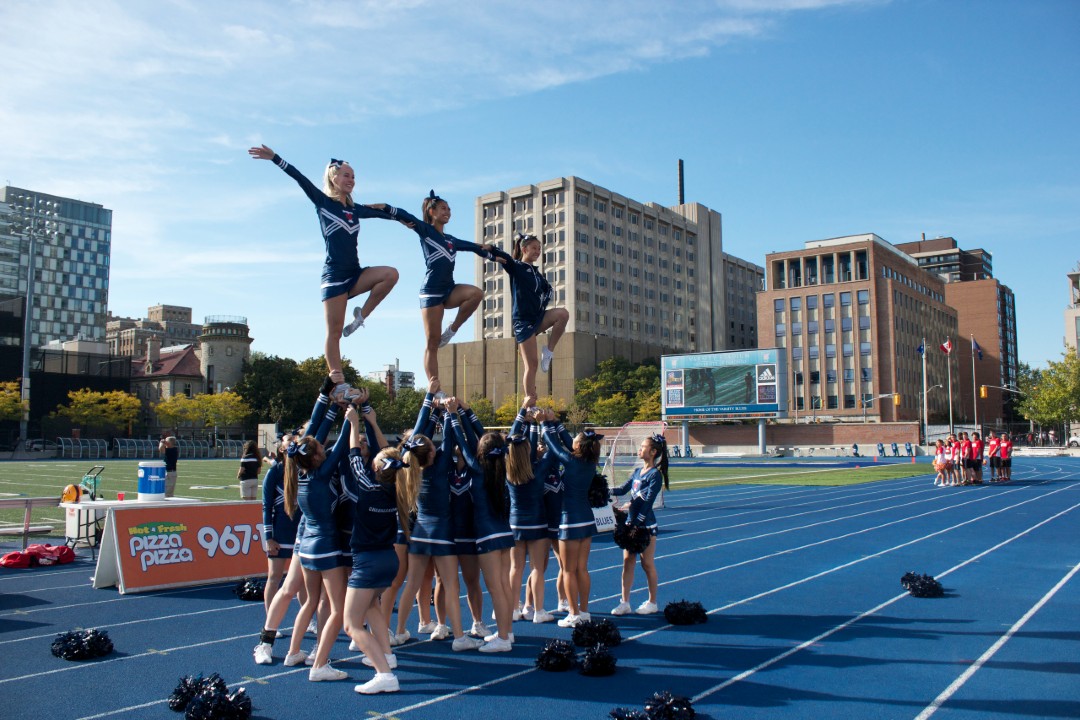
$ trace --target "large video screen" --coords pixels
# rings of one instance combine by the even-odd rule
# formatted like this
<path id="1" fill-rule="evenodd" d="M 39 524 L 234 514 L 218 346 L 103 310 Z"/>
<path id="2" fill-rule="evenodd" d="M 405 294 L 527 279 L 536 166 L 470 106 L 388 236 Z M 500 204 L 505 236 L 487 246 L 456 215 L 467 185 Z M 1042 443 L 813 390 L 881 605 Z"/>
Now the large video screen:
<path id="1" fill-rule="evenodd" d="M 706 420 L 786 417 L 787 386 L 780 380 L 787 377 L 786 353 L 782 348 L 663 356 L 661 360 L 663 413 L 666 420 Z"/>

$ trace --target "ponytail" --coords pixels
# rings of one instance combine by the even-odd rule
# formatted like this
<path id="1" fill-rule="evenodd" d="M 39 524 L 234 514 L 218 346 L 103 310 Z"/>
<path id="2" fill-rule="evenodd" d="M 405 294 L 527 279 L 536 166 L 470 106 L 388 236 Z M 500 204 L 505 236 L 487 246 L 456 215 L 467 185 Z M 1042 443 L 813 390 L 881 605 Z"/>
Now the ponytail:
<path id="1" fill-rule="evenodd" d="M 527 235 L 519 233 L 516 237 L 513 244 L 511 255 L 514 260 L 521 260 L 523 257 L 523 246 L 528 242 L 534 241 L 539 242 L 539 238 L 534 235 Z"/>

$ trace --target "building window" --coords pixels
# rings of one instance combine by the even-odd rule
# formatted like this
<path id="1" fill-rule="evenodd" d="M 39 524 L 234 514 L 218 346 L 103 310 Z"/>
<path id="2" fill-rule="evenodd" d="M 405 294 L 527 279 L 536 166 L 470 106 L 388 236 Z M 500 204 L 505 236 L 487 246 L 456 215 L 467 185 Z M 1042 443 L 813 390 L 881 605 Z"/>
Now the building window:
<path id="1" fill-rule="evenodd" d="M 841 306 L 850 306 L 852 298 L 850 292 L 840 292 L 840 300 Z"/>
<path id="2" fill-rule="evenodd" d="M 776 337 L 783 337 L 786 333 L 786 327 L 784 323 L 777 323 L 775 326 L 775 331 Z"/>
<path id="3" fill-rule="evenodd" d="M 860 355 L 865 356 L 869 356 L 871 353 L 871 342 L 860 342 Z"/>
<path id="4" fill-rule="evenodd" d="M 868 290 L 859 290 L 857 293 L 858 304 L 862 305 L 869 304 L 869 294 Z"/>
<path id="5" fill-rule="evenodd" d="M 810 383 L 815 385 L 820 384 L 820 372 L 813 369 L 810 373 Z"/>
<path id="6" fill-rule="evenodd" d="M 855 409 L 855 394 L 844 394 L 844 409 Z"/>
<path id="7" fill-rule="evenodd" d="M 827 398 L 827 409 L 838 409 L 838 399 L 836 395 L 828 395 Z"/>
<path id="8" fill-rule="evenodd" d="M 783 313 L 785 309 L 785 301 L 782 299 L 776 299 L 774 302 L 774 311 L 777 313 Z"/>
<path id="9" fill-rule="evenodd" d="M 826 358 L 836 358 L 836 345 L 831 343 L 826 345 Z"/>
<path id="10" fill-rule="evenodd" d="M 835 295 L 832 293 L 827 293 L 822 296 L 823 307 L 830 308 L 834 306 Z"/>
<path id="11" fill-rule="evenodd" d="M 853 357 L 853 343 L 843 343 L 842 351 L 844 357 Z"/>
<path id="12" fill-rule="evenodd" d="M 812 295 L 806 297 L 806 305 L 807 309 L 816 309 L 818 306 L 818 298 L 816 295 Z"/>

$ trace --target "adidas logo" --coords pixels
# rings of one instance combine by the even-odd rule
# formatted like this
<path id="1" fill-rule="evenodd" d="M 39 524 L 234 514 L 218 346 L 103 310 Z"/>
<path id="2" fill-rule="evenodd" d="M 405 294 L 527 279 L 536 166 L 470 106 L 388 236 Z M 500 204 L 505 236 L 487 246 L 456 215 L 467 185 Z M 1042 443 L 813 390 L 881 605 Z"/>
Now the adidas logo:
<path id="1" fill-rule="evenodd" d="M 767 366 L 759 373 L 757 378 L 758 382 L 775 382 L 775 375 L 773 371 L 772 366 Z"/>

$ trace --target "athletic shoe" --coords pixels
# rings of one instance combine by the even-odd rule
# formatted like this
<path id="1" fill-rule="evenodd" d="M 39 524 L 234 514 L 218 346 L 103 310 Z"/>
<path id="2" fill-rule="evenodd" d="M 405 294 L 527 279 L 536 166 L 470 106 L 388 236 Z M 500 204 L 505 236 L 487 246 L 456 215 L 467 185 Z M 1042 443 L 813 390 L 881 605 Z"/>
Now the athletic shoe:
<path id="1" fill-rule="evenodd" d="M 285 637 L 285 635 L 279 630 L 276 631 L 275 639 L 281 639 Z"/>
<path id="2" fill-rule="evenodd" d="M 553 356 L 553 352 L 547 347 L 543 347 L 541 351 L 540 370 L 545 373 L 549 372 Z"/>
<path id="3" fill-rule="evenodd" d="M 313 666 L 318 649 L 317 643 L 308 654 L 304 661 L 305 665 L 309 666 Z"/>
<path id="4" fill-rule="evenodd" d="M 443 347 L 447 345 L 456 333 L 456 331 L 450 326 L 448 326 L 441 336 L 439 347 Z"/>
<path id="5" fill-rule="evenodd" d="M 355 307 L 353 313 L 354 319 L 349 323 L 344 326 L 342 333 L 345 338 L 349 336 L 358 329 L 364 327 L 364 319 L 360 307 Z"/>
<path id="6" fill-rule="evenodd" d="M 384 654 L 390 669 L 396 669 L 398 666 L 397 656 L 392 653 Z M 365 666 L 374 667 L 374 662 L 368 657 L 366 656 L 362 658 L 362 662 Z"/>
<path id="7" fill-rule="evenodd" d="M 519 621 L 522 617 L 522 611 L 515 608 L 512 615 L 512 621 Z"/>
<path id="8" fill-rule="evenodd" d="M 411 639 L 411 635 L 407 629 L 401 633 L 393 634 L 393 638 L 391 641 L 391 646 L 399 646 L 404 644 Z"/>
<path id="9" fill-rule="evenodd" d="M 569 614 L 564 618 L 560 619 L 557 623 L 558 627 L 569 628 L 575 627 L 581 620 L 580 615 Z"/>
<path id="10" fill-rule="evenodd" d="M 612 615 L 620 616 L 629 614 L 631 610 L 629 603 L 623 601 L 616 607 L 611 611 Z"/>
<path id="11" fill-rule="evenodd" d="M 519 612 L 519 617 L 514 619 L 519 619 L 527 621 L 532 621 L 534 614 L 534 610 L 531 606 L 526 606 Z"/>
<path id="12" fill-rule="evenodd" d="M 337 385 L 331 393 L 330 398 L 333 402 L 348 405 L 360 396 L 360 390 L 344 382 Z"/>
<path id="13" fill-rule="evenodd" d="M 507 652 L 512 649 L 512 641 L 508 639 L 502 639 L 496 636 L 493 640 L 487 641 L 485 644 L 478 648 L 479 651 L 484 653 Z"/>
<path id="14" fill-rule="evenodd" d="M 437 623 L 433 621 L 430 621 L 426 623 L 421 622 L 418 626 L 418 633 L 423 634 L 431 634 L 437 627 Z"/>
<path id="15" fill-rule="evenodd" d="M 444 624 L 439 624 L 431 634 L 431 640 L 445 640 L 450 638 L 451 634 L 450 628 Z"/>
<path id="16" fill-rule="evenodd" d="M 570 609 L 568 601 L 564 599 L 560 599 L 557 606 L 556 612 L 565 613 L 569 613 Z"/>
<path id="17" fill-rule="evenodd" d="M 314 616 L 310 621 L 306 630 L 306 634 L 317 635 L 317 621 Z"/>
<path id="18" fill-rule="evenodd" d="M 397 692 L 400 688 L 398 678 L 392 673 L 376 673 L 373 679 L 364 684 L 356 685 L 353 691 L 363 694 L 374 694 L 390 692 Z"/>
<path id="19" fill-rule="evenodd" d="M 317 668 L 313 666 L 309 672 L 309 681 L 315 682 L 328 681 L 335 681 L 345 679 L 348 677 L 347 673 L 336 669 L 328 663 L 325 665 Z"/>
<path id="20" fill-rule="evenodd" d="M 469 634 L 475 637 L 484 637 L 490 634 L 491 630 L 480 620 L 474 622 L 469 632 Z"/>
<path id="21" fill-rule="evenodd" d="M 554 620 L 554 615 L 541 609 L 534 611 L 532 622 L 538 624 L 550 622 Z"/>
<path id="22" fill-rule="evenodd" d="M 291 667 L 303 664 L 307 664 L 306 662 L 308 655 L 302 650 L 294 654 L 287 655 L 284 661 L 285 666 Z"/>
<path id="23" fill-rule="evenodd" d="M 351 652 L 362 652 L 355 640 L 351 640 L 348 650 Z"/>
<path id="24" fill-rule="evenodd" d="M 657 604 L 649 601 L 645 601 L 635 610 L 636 614 L 645 615 L 653 614 L 659 611 Z"/>
<path id="25" fill-rule="evenodd" d="M 580 611 L 578 615 L 581 622 L 586 622 L 591 621 L 591 614 L 587 611 Z"/>
<path id="26" fill-rule="evenodd" d="M 481 647 L 484 643 L 484 641 L 478 638 L 471 637 L 467 635 L 462 636 L 454 639 L 452 645 L 452 649 L 459 652 L 462 651 L 477 649 Z"/>
<path id="27" fill-rule="evenodd" d="M 498 632 L 487 635 L 483 638 L 485 642 L 492 642 L 498 639 Z M 509 632 L 507 636 L 509 642 L 511 643 L 515 642 L 515 636 L 513 632 Z"/>
<path id="28" fill-rule="evenodd" d="M 273 663 L 272 650 L 271 644 L 267 643 L 260 643 L 254 647 L 254 655 L 255 663 L 261 665 L 270 665 Z"/>

